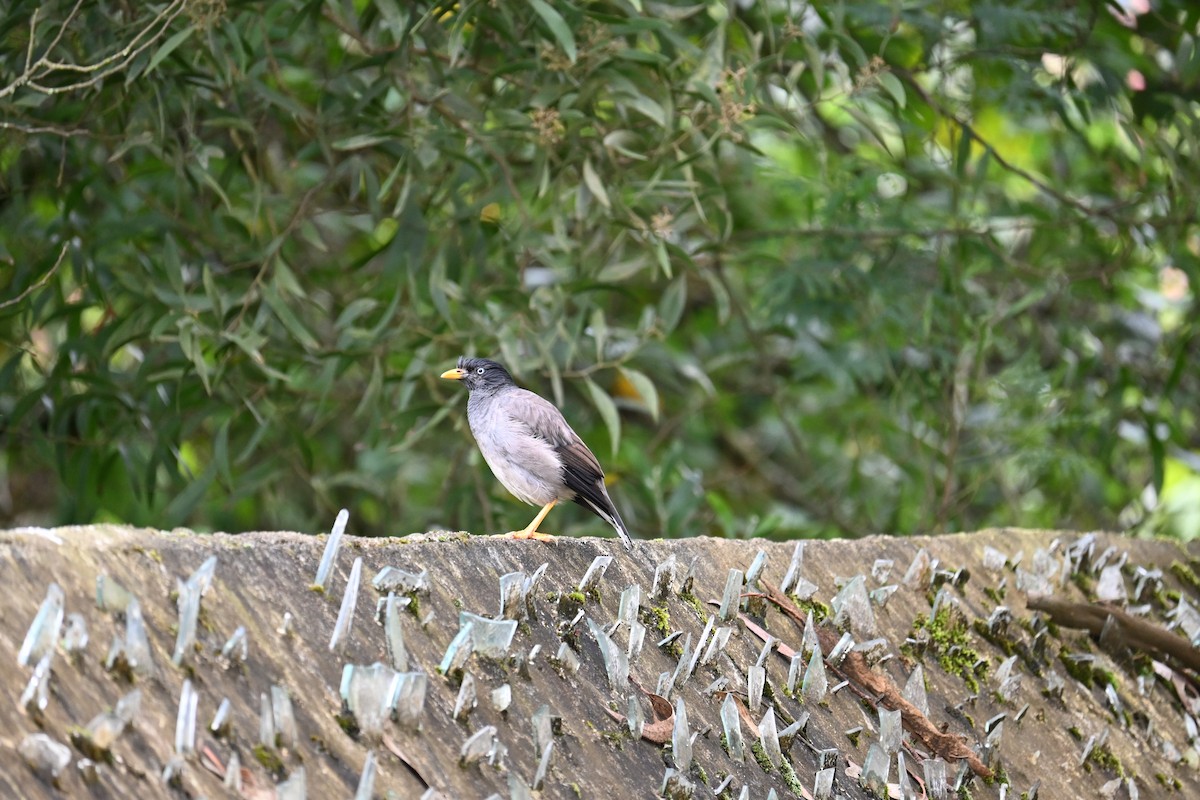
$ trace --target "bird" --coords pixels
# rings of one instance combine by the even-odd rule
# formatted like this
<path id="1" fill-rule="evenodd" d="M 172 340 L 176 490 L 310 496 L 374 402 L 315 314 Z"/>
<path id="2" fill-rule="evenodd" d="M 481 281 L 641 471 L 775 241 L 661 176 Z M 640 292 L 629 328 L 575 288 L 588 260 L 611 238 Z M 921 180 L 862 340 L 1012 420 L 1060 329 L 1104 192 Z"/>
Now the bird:
<path id="1" fill-rule="evenodd" d="M 554 541 L 551 535 L 538 532 L 538 527 L 556 503 L 572 501 L 590 510 L 614 528 L 627 549 L 633 549 L 631 536 L 608 493 L 599 461 L 554 405 L 534 392 L 517 386 L 508 370 L 495 360 L 462 356 L 457 360 L 457 367 L 443 372 L 440 378 L 461 382 L 468 390 L 467 417 L 470 429 L 484 458 L 496 478 L 514 496 L 525 503 L 542 507 L 534 519 L 522 530 L 503 534 L 509 538 Z"/>

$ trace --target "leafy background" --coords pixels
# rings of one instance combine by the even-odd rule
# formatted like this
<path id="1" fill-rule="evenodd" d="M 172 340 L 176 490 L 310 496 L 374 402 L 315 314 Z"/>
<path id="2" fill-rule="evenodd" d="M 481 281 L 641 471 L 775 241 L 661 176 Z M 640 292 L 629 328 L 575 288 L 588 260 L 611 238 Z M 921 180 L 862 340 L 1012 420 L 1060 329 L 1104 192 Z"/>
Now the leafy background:
<path id="1" fill-rule="evenodd" d="M 640 536 L 901 534 L 1000 525 L 1125 529 L 1191 538 L 1200 533 L 1200 458 L 1195 287 L 1200 276 L 1200 57 L 1195 3 L 877 2 L 473 2 L 172 0 L 154 3 L 12 0 L 0 14 L 0 523 L 120 520 L 162 527 L 323 530 L 344 505 L 358 534 L 401 534 L 438 525 L 484 532 L 521 527 L 529 516 L 490 477 L 464 426 L 464 394 L 436 377 L 460 353 L 499 355 L 524 384 L 554 399 L 603 460 L 625 519 Z M 549 531 L 597 534 L 604 525 L 575 507 L 552 515 Z"/>

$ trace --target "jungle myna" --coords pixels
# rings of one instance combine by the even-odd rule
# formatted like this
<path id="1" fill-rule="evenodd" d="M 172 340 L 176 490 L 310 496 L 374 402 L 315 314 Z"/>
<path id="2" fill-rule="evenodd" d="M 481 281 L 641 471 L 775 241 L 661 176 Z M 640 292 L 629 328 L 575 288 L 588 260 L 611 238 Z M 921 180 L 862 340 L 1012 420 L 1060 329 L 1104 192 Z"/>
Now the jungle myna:
<path id="1" fill-rule="evenodd" d="M 488 359 L 460 357 L 456 368 L 442 373 L 441 378 L 461 381 L 469 391 L 467 415 L 470 428 L 487 463 L 496 477 L 515 497 L 529 504 L 543 507 L 524 530 L 506 534 L 511 537 L 549 541 L 553 538 L 536 530 L 553 506 L 560 501 L 573 501 L 590 510 L 614 527 L 627 548 L 633 548 L 630 534 L 608 494 L 599 462 L 555 406 L 537 394 L 517 386 L 504 366 Z"/>

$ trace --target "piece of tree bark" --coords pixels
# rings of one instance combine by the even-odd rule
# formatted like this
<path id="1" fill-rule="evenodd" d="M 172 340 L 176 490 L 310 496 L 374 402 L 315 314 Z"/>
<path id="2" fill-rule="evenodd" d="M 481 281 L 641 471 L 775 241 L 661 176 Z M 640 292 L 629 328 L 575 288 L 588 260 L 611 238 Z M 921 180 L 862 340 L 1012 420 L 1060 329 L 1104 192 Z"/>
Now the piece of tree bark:
<path id="1" fill-rule="evenodd" d="M 1196 672 L 1200 672 L 1200 651 L 1185 639 L 1165 629 L 1106 604 L 1069 602 L 1047 597 L 1029 597 L 1026 602 L 1027 608 L 1047 613 L 1056 624 L 1069 628 L 1086 630 L 1095 635 L 1099 636 L 1108 618 L 1112 618 L 1116 628 L 1108 634 L 1118 636 L 1116 640 L 1133 650 L 1161 659 L 1165 656 L 1172 657 L 1185 667 Z"/>
<path id="2" fill-rule="evenodd" d="M 903 727 L 922 742 L 931 751 L 947 760 L 965 760 L 975 774 L 983 778 L 991 778 L 994 774 L 978 757 L 962 737 L 942 732 L 912 704 L 902 697 L 900 691 L 887 676 L 871 669 L 863 654 L 851 651 L 836 671 L 858 688 L 861 693 L 888 709 L 901 711 Z M 767 598 L 796 623 L 802 632 L 806 623 L 806 616 L 775 586 L 761 579 L 760 584 Z M 817 626 L 816 633 L 823 653 L 829 653 L 837 643 L 838 634 L 830 628 Z"/>

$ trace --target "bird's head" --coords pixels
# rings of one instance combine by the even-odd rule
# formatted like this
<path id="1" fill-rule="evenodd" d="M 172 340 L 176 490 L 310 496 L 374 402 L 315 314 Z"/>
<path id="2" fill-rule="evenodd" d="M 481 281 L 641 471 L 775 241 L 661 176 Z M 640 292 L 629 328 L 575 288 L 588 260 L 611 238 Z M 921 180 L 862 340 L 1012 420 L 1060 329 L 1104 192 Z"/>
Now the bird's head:
<path id="1" fill-rule="evenodd" d="M 464 357 L 458 358 L 457 367 L 442 373 L 440 377 L 444 379 L 461 381 L 469 391 L 493 392 L 506 386 L 514 385 L 514 381 L 505 367 L 499 363 L 491 360 L 479 358 Z"/>

